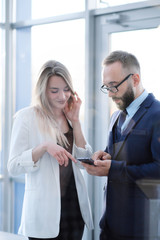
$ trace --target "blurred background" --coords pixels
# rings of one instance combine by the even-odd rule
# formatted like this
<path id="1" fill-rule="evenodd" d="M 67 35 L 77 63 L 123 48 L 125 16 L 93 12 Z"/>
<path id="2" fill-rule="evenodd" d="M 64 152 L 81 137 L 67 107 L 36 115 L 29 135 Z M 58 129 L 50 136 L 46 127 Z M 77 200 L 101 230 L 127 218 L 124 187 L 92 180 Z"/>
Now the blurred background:
<path id="1" fill-rule="evenodd" d="M 141 72 L 143 84 L 147 91 L 153 93 L 160 101 L 160 63 L 159 59 L 160 53 L 160 0 L 141 1 L 137 0 L 21 0 L 0 0 L 0 231 L 4 231 L 17 233 L 20 221 L 24 190 L 24 175 L 17 178 L 11 178 L 8 174 L 7 169 L 7 165 L 10 141 L 10 137 L 14 113 L 18 110 L 29 105 L 31 101 L 32 91 L 37 78 L 38 72 L 45 61 L 52 59 L 62 62 L 69 70 L 73 78 L 74 87 L 82 100 L 81 121 L 85 135 L 94 150 L 104 150 L 107 142 L 107 132 L 110 116 L 116 108 L 114 104 L 100 90 L 102 83 L 101 75 L 102 61 L 112 50 L 124 50 L 133 53 L 138 59 L 141 65 Z M 101 216 L 103 207 L 103 186 L 106 181 L 106 177 L 92 177 L 83 172 L 88 189 L 92 207 L 95 227 L 94 231 L 85 230 L 83 240 L 97 240 L 99 235 L 99 220 Z"/>

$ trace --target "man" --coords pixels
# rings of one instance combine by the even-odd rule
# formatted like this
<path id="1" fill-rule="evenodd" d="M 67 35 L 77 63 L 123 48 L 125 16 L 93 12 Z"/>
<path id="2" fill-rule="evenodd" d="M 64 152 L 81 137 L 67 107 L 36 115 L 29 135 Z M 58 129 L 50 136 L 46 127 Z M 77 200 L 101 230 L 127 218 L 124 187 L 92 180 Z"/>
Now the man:
<path id="1" fill-rule="evenodd" d="M 109 131 L 108 145 L 104 151 L 98 151 L 94 153 L 92 157 L 96 166 L 92 166 L 87 164 L 83 164 L 89 174 L 100 176 L 108 176 L 108 182 L 106 192 L 106 208 L 100 223 L 101 232 L 100 236 L 100 240 L 145 240 L 149 239 L 149 200 L 142 190 L 137 186 L 137 180 L 156 179 L 160 179 L 160 102 L 156 100 L 152 94 L 148 94 L 141 83 L 140 67 L 139 63 L 135 56 L 129 53 L 121 51 L 114 51 L 103 61 L 103 85 L 100 90 L 107 92 L 120 110 L 116 111 L 112 116 Z M 125 118 L 124 121 L 121 121 L 123 117 Z"/>

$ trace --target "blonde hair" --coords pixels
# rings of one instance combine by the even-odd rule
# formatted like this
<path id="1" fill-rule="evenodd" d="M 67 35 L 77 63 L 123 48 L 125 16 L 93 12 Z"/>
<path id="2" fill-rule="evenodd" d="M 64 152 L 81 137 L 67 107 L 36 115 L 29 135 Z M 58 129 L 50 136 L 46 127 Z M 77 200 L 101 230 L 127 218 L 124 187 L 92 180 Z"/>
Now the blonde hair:
<path id="1" fill-rule="evenodd" d="M 35 109 L 36 115 L 38 119 L 40 130 L 44 133 L 52 137 L 55 133 L 58 144 L 59 144 L 66 147 L 68 146 L 68 142 L 67 139 L 63 133 L 60 129 L 57 123 L 54 118 L 51 108 L 46 95 L 46 90 L 49 78 L 53 76 L 61 76 L 67 84 L 70 89 L 71 93 L 74 94 L 74 91 L 72 83 L 72 79 L 70 74 L 68 70 L 63 64 L 59 62 L 54 60 L 50 60 L 45 63 L 40 70 L 40 71 L 37 83 L 35 87 L 35 93 L 33 94 L 32 103 Z M 69 99 L 70 102 L 73 99 Z"/>

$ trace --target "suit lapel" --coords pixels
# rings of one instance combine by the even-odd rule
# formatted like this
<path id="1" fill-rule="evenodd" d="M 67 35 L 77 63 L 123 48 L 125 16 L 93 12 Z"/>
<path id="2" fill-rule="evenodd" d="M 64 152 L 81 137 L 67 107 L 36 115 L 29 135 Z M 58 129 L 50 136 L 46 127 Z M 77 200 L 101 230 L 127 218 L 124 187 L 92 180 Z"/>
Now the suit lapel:
<path id="1" fill-rule="evenodd" d="M 122 137 L 120 141 L 121 142 L 116 143 L 115 150 L 113 157 L 113 159 L 116 159 L 117 156 L 122 147 L 130 133 L 131 133 L 132 130 L 143 117 L 144 115 L 148 110 L 148 109 L 151 105 L 154 99 L 154 96 L 151 94 L 149 94 L 145 101 L 142 103 L 139 109 L 130 121 L 127 127 L 122 133 Z M 113 149 L 113 146 L 112 147 Z"/>
<path id="2" fill-rule="evenodd" d="M 128 124 L 127 128 L 122 132 L 123 136 L 124 134 L 126 138 L 129 133 L 130 135 L 130 133 L 135 126 L 140 120 L 147 111 L 147 109 L 143 107 L 140 107 L 139 109 L 133 117 Z"/>
<path id="3" fill-rule="evenodd" d="M 147 110 L 143 108 L 143 110 L 141 107 L 130 121 L 126 129 L 122 132 L 122 136 L 119 142 L 117 143 L 116 143 L 114 155 L 114 159 L 116 158 L 118 154 L 126 140 L 128 136 L 131 132 L 132 130 L 140 120 L 147 111 Z"/>
<path id="4" fill-rule="evenodd" d="M 120 113 L 120 111 L 116 111 L 118 112 L 114 112 L 116 113 L 112 115 L 111 122 L 109 127 L 109 131 L 108 144 L 108 152 L 112 157 L 114 150 L 114 125 L 115 125 Z"/>

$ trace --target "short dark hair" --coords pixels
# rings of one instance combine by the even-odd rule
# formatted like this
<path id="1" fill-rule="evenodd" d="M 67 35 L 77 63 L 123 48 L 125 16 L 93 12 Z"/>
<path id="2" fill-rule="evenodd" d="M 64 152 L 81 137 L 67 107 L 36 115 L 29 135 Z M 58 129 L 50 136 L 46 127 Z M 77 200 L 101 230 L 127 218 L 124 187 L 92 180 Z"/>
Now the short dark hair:
<path id="1" fill-rule="evenodd" d="M 113 64 L 111 63 L 117 62 L 121 62 L 123 68 L 126 69 L 130 69 L 135 67 L 139 72 L 140 74 L 140 65 L 137 59 L 133 54 L 123 51 L 114 51 L 110 53 L 103 61 L 103 66 Z"/>

